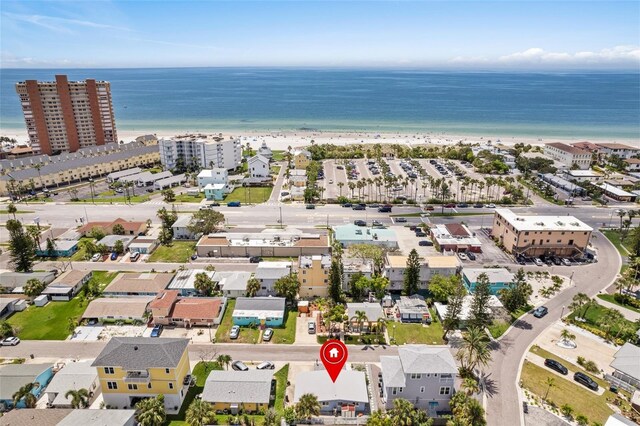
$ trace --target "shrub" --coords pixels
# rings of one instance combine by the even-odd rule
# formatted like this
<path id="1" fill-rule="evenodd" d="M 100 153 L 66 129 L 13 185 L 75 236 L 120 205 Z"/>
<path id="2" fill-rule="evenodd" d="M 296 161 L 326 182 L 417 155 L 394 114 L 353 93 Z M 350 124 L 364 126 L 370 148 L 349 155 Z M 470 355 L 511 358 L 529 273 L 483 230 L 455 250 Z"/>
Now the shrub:
<path id="1" fill-rule="evenodd" d="M 594 373 L 598 373 L 601 371 L 600 370 L 595 362 L 591 360 L 590 360 L 585 363 L 584 368 L 589 372 Z"/>
<path id="2" fill-rule="evenodd" d="M 585 416 L 581 414 L 576 417 L 576 420 L 579 426 L 588 426 L 589 422 L 589 419 Z"/>
<path id="3" fill-rule="evenodd" d="M 574 411 L 572 407 L 568 404 L 565 404 L 561 406 L 560 410 L 563 415 L 569 419 L 572 419 L 572 415 Z"/>
<path id="4" fill-rule="evenodd" d="M 578 356 L 577 359 L 577 364 L 584 367 L 586 360 L 584 357 L 580 356 Z"/>

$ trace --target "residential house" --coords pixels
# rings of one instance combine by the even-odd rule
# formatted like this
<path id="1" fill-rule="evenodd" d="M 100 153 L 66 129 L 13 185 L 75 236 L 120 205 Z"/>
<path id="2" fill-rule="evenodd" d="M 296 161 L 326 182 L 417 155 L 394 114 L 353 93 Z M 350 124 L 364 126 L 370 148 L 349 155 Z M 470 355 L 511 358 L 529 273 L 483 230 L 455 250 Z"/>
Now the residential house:
<path id="1" fill-rule="evenodd" d="M 63 273 L 59 276 L 50 284 L 49 284 L 41 294 L 45 295 L 52 301 L 70 301 L 92 277 L 92 271 L 75 270 L 71 270 Z"/>
<path id="2" fill-rule="evenodd" d="M 24 299 L 13 298 L 9 297 L 0 297 L 0 319 L 10 316 L 14 312 L 18 310 L 18 302 L 23 301 L 24 304 Z"/>
<path id="3" fill-rule="evenodd" d="M 117 241 L 121 241 L 123 246 L 124 251 L 126 252 L 129 246 L 133 241 L 135 237 L 127 235 L 107 235 L 97 242 L 98 245 L 103 245 L 110 251 L 114 251 Z"/>
<path id="4" fill-rule="evenodd" d="M 289 187 L 305 188 L 307 183 L 307 179 L 306 176 L 298 176 L 292 175 L 288 177 Z"/>
<path id="5" fill-rule="evenodd" d="M 358 274 L 368 278 L 371 278 L 374 268 L 373 261 L 370 259 L 354 258 L 342 257 L 343 275 L 342 277 L 343 291 L 349 291 L 349 285 L 353 276 Z"/>
<path id="6" fill-rule="evenodd" d="M 97 372 L 95 368 L 91 366 L 91 361 L 84 361 L 80 362 L 70 362 L 64 365 L 54 376 L 44 391 L 47 398 L 47 407 L 60 408 L 71 408 L 71 399 L 64 395 L 70 390 L 86 389 L 89 393 L 90 397 L 90 402 L 99 384 Z"/>
<path id="7" fill-rule="evenodd" d="M 276 294 L 274 287 L 276 281 L 281 278 L 291 274 L 291 262 L 259 262 L 255 272 L 254 276 L 260 283 L 260 289 L 257 294 L 257 296 L 272 296 Z"/>
<path id="8" fill-rule="evenodd" d="M 232 315 L 233 323 L 235 325 L 243 326 L 256 325 L 272 327 L 278 327 L 284 325 L 285 309 L 285 298 L 277 297 L 255 297 L 251 298 L 243 297 L 238 297 L 236 301 L 235 308 Z"/>
<path id="9" fill-rule="evenodd" d="M 288 229 L 284 230 L 269 229 L 259 232 L 241 233 L 220 232 L 213 234 L 205 235 L 198 241 L 196 248 L 198 256 L 203 257 L 248 257 L 252 256 L 269 257 L 293 257 L 329 254 L 330 250 L 329 241 L 327 234 L 308 233 L 297 229 Z"/>
<path id="10" fill-rule="evenodd" d="M 480 275 L 485 273 L 489 280 L 491 292 L 492 295 L 497 295 L 500 290 L 508 287 L 511 282 L 513 282 L 514 276 L 510 271 L 505 268 L 464 268 L 462 271 L 462 280 L 464 284 L 469 292 L 474 292 Z"/>
<path id="11" fill-rule="evenodd" d="M 396 306 L 398 310 L 400 321 L 404 323 L 430 323 L 432 320 L 428 306 L 423 296 L 416 294 L 409 296 L 400 296 L 396 303 Z"/>
<path id="12" fill-rule="evenodd" d="M 159 294 L 149 305 L 153 318 L 153 325 L 173 325 L 181 327 L 189 328 L 193 326 L 210 326 L 220 324 L 226 305 L 226 298 L 206 297 L 181 297 L 179 291 L 173 290 L 165 290 Z"/>
<path id="13" fill-rule="evenodd" d="M 423 258 L 420 263 L 420 289 L 427 289 L 429 282 L 434 275 L 451 276 L 456 274 L 460 266 L 457 256 L 450 255 L 446 256 L 427 256 Z M 388 278 L 390 283 L 389 290 L 396 292 L 402 290 L 404 283 L 404 271 L 406 270 L 407 256 L 392 255 L 388 254 L 385 258 L 385 262 L 381 276 Z"/>
<path id="14" fill-rule="evenodd" d="M 197 179 L 198 183 L 198 187 L 202 190 L 208 185 L 214 185 L 218 184 L 227 185 L 228 183 L 228 173 L 227 169 L 221 168 L 213 168 L 215 169 L 201 170 L 199 173 Z"/>
<path id="15" fill-rule="evenodd" d="M 371 326 L 377 323 L 380 318 L 386 319 L 386 316 L 379 302 L 363 302 L 361 303 L 347 303 L 347 313 L 351 326 L 351 328 L 360 332 L 369 332 Z M 360 324 L 357 319 L 357 312 L 363 312 L 367 318 Z"/>
<path id="16" fill-rule="evenodd" d="M 496 295 L 491 295 L 487 301 L 485 311 L 489 316 L 491 318 L 495 318 L 503 314 L 507 314 L 503 305 Z M 464 330 L 467 326 L 467 322 L 471 317 L 471 308 L 473 299 L 473 295 L 466 295 L 463 299 L 461 311 L 458 317 L 460 321 L 459 328 Z M 434 302 L 434 307 L 439 318 L 442 322 L 447 314 L 449 305 L 438 302 Z"/>
<path id="17" fill-rule="evenodd" d="M 148 310 L 148 305 L 154 298 L 151 296 L 139 297 L 108 297 L 95 299 L 91 301 L 85 310 L 82 316 L 82 320 L 93 320 L 102 323 L 111 323 L 119 321 L 130 322 L 145 322 L 146 314 Z"/>
<path id="18" fill-rule="evenodd" d="M 75 409 L 55 426 L 76 426 L 80 425 L 85 426 L 134 426 L 138 424 L 136 420 L 136 410 L 132 409 Z M 49 412 L 58 410 L 46 410 Z"/>
<path id="19" fill-rule="evenodd" d="M 263 141 L 262 145 L 260 147 L 257 152 L 257 154 L 262 156 L 268 159 L 269 160 L 271 160 L 273 156 L 272 150 L 267 146 L 266 142 Z"/>
<path id="20" fill-rule="evenodd" d="M 187 269 L 183 270 L 179 270 L 173 278 L 167 287 L 168 290 L 175 290 L 179 291 L 181 296 L 190 296 L 199 295 L 199 292 L 195 288 L 195 283 L 197 275 L 201 273 L 206 274 L 209 278 L 213 279 L 215 275 L 215 271 L 208 271 L 204 269 Z"/>
<path id="21" fill-rule="evenodd" d="M 389 228 L 378 228 L 358 226 L 354 224 L 346 224 L 333 227 L 335 240 L 340 242 L 345 249 L 355 244 L 369 244 L 391 249 L 398 249 L 398 243 L 395 231 Z"/>
<path id="22" fill-rule="evenodd" d="M 142 221 L 129 221 L 119 218 L 110 222 L 89 222 L 77 229 L 78 233 L 83 236 L 85 236 L 95 228 L 97 228 L 107 235 L 113 234 L 113 227 L 118 224 L 123 227 L 126 235 L 131 235 L 136 236 L 145 234 L 147 230 L 147 223 Z"/>
<path id="23" fill-rule="evenodd" d="M 614 354 L 614 360 L 609 364 L 613 369 L 613 377 L 621 381 L 629 384 L 640 390 L 640 347 L 627 342 Z"/>
<path id="24" fill-rule="evenodd" d="M 189 382 L 185 383 L 185 377 L 191 373 L 187 347 L 190 340 L 179 338 L 158 338 L 124 337 L 116 336 L 111 338 L 107 344 L 92 364 L 97 370 L 105 404 L 112 408 L 127 408 L 134 407 L 136 403 L 142 399 L 152 397 L 163 393 L 165 409 L 170 413 L 178 413 L 189 387 Z"/>
<path id="25" fill-rule="evenodd" d="M 491 236 L 510 253 L 531 256 L 549 255 L 564 256 L 571 256 L 585 252 L 589 243 L 593 229 L 583 222 L 572 216 L 526 216 L 517 214 L 508 209 L 495 209 Z"/>
<path id="26" fill-rule="evenodd" d="M 115 277 L 111 283 L 104 289 L 103 294 L 106 297 L 141 296 L 151 296 L 155 297 L 158 293 L 165 289 L 171 281 L 173 277 L 173 273 L 142 272 L 144 273 L 122 273 Z"/>
<path id="27" fill-rule="evenodd" d="M 47 363 L 27 364 L 10 364 L 0 365 L 0 411 L 6 411 L 11 408 L 25 408 L 24 399 L 20 400 L 14 407 L 13 396 L 20 388 L 31 383 L 38 383 L 39 386 L 32 388 L 31 393 L 38 399 L 53 376 L 53 364 Z"/>
<path id="28" fill-rule="evenodd" d="M 293 154 L 293 161 L 295 169 L 306 169 L 312 160 L 312 156 L 310 152 L 306 150 L 296 150 Z"/>
<path id="29" fill-rule="evenodd" d="M 258 154 L 248 159 L 249 178 L 270 179 L 270 172 L 269 159 Z"/>
<path id="30" fill-rule="evenodd" d="M 56 426 L 67 416 L 74 411 L 86 411 L 84 410 L 60 409 L 48 410 L 37 408 L 23 408 L 23 409 L 7 411 L 2 413 L 2 417 L 0 417 L 0 424 L 3 426 L 31 426 L 35 425 L 42 426 Z M 107 410 L 99 410 L 103 412 Z"/>
<path id="31" fill-rule="evenodd" d="M 359 414 L 369 412 L 369 399 L 366 378 L 364 371 L 342 370 L 335 383 L 324 369 L 319 370 L 299 372 L 296 377 L 293 402 L 297 404 L 303 394 L 312 394 L 316 396 L 320 405 L 320 414 L 347 417 L 354 417 Z"/>
<path id="32" fill-rule="evenodd" d="M 620 414 L 616 413 L 614 413 L 609 416 L 604 426 L 637 426 L 637 423 L 627 418 Z"/>
<path id="33" fill-rule="evenodd" d="M 129 244 L 128 248 L 130 253 L 151 254 L 159 245 L 159 240 L 156 238 L 145 236 L 138 236 Z"/>
<path id="34" fill-rule="evenodd" d="M 57 240 L 53 241 L 53 249 L 49 251 L 47 240 L 41 240 L 39 245 L 36 249 L 36 255 L 42 257 L 69 257 L 73 255 L 78 249 L 78 240 Z"/>
<path id="35" fill-rule="evenodd" d="M 242 372 L 238 371 L 211 371 L 208 376 L 201 396 L 203 401 L 210 403 L 216 411 L 227 410 L 235 415 L 242 411 L 250 413 L 267 410 L 271 401 L 275 398 L 274 392 L 275 386 L 272 370 L 252 370 Z"/>
<path id="36" fill-rule="evenodd" d="M 382 374 L 383 390 L 383 398 L 387 409 L 393 408 L 393 401 L 399 397 L 408 400 L 418 408 L 426 410 L 429 417 L 436 418 L 450 414 L 449 402 L 455 391 L 455 380 L 458 368 L 448 346 L 409 345 L 403 345 L 398 348 L 398 356 L 380 356 Z"/>
<path id="37" fill-rule="evenodd" d="M 331 257 L 328 255 L 316 255 L 312 256 L 301 256 L 299 259 L 298 271 L 297 276 L 300 283 L 299 298 L 327 297 L 329 285 L 329 273 L 331 265 Z"/>
<path id="38" fill-rule="evenodd" d="M 204 189 L 205 198 L 210 201 L 212 200 L 217 201 L 223 200 L 228 192 L 232 192 L 228 184 L 207 184 Z"/>
<path id="39" fill-rule="evenodd" d="M 433 225 L 430 229 L 430 233 L 436 245 L 436 248 L 441 251 L 468 252 L 480 253 L 482 250 L 482 244 L 478 237 L 465 225 L 460 223 L 449 223 L 447 224 L 441 224 Z"/>
<path id="40" fill-rule="evenodd" d="M 197 236 L 191 232 L 188 228 L 190 224 L 192 219 L 192 215 L 178 215 L 177 219 L 172 226 L 174 240 L 192 240 L 197 238 Z"/>
<path id="41" fill-rule="evenodd" d="M 238 298 L 244 296 L 246 293 L 247 282 L 251 277 L 251 273 L 242 271 L 216 271 L 213 277 L 214 281 L 222 292 L 223 296 L 230 298 Z"/>
<path id="42" fill-rule="evenodd" d="M 30 279 L 36 279 L 46 285 L 50 284 L 56 277 L 56 272 L 17 272 L 5 270 L 0 272 L 0 289 L 8 293 L 23 293 L 23 288 Z"/>
<path id="43" fill-rule="evenodd" d="M 590 167 L 592 160 L 592 154 L 587 150 L 562 143 L 547 143 L 544 147 L 544 154 L 564 164 L 569 168 L 576 167 L 580 169 L 585 170 Z"/>

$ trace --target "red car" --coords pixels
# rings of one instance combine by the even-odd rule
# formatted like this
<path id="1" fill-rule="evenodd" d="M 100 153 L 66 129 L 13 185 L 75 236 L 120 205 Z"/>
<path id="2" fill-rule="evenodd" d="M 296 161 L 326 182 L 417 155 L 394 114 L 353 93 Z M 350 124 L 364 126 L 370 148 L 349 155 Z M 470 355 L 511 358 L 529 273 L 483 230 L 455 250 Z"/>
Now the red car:
<path id="1" fill-rule="evenodd" d="M 427 206 L 426 205 L 425 210 L 429 211 L 433 211 L 435 210 L 434 206 Z"/>
<path id="2" fill-rule="evenodd" d="M 451 203 L 447 204 L 445 204 L 444 207 L 447 208 L 455 208 L 455 204 Z"/>

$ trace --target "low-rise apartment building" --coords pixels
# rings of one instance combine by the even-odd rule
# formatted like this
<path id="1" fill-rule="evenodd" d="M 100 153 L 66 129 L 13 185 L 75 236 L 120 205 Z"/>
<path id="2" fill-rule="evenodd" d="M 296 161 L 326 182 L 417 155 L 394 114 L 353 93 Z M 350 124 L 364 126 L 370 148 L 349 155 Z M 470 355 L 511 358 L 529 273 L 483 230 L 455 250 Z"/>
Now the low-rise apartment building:
<path id="1" fill-rule="evenodd" d="M 306 169 L 312 160 L 312 156 L 310 152 L 306 150 L 296 150 L 293 154 L 294 169 Z"/>
<path id="2" fill-rule="evenodd" d="M 640 154 L 640 148 L 634 147 L 628 145 L 617 143 L 597 143 L 598 152 L 607 156 L 615 155 L 622 159 L 628 159 L 636 156 Z"/>
<path id="3" fill-rule="evenodd" d="M 299 261 L 297 277 L 300 284 L 299 297 L 303 298 L 327 297 L 329 285 L 329 273 L 331 266 L 331 257 L 327 255 L 316 255 L 312 256 L 300 256 Z"/>
<path id="4" fill-rule="evenodd" d="M 429 256 L 422 258 L 420 266 L 420 289 L 427 289 L 430 279 L 437 274 L 444 276 L 456 275 L 461 264 L 456 256 L 451 255 L 449 256 Z M 385 264 L 381 275 L 389 280 L 389 290 L 398 292 L 403 289 L 404 281 L 404 273 L 406 269 L 407 256 L 393 255 L 388 254 L 385 259 Z"/>
<path id="5" fill-rule="evenodd" d="M 97 370 L 105 405 L 111 408 L 130 408 L 143 399 L 163 394 L 165 409 L 170 413 L 178 413 L 190 384 L 185 382 L 185 377 L 191 373 L 187 348 L 189 340 L 180 338 L 158 338 L 124 337 L 115 336 L 111 338 L 107 344 L 92 364 Z"/>
<path id="6" fill-rule="evenodd" d="M 519 255 L 534 256 L 548 255 L 565 256 L 574 256 L 585 252 L 590 240 L 593 229 L 583 222 L 572 216 L 525 216 L 517 214 L 508 209 L 496 209 L 491 234 L 494 239 L 505 248 L 507 252 Z"/>
<path id="7" fill-rule="evenodd" d="M 562 143 L 547 143 L 544 147 L 544 154 L 564 164 L 569 168 L 576 166 L 580 169 L 586 170 L 590 167 L 592 159 L 592 154 L 588 150 L 569 145 Z"/>

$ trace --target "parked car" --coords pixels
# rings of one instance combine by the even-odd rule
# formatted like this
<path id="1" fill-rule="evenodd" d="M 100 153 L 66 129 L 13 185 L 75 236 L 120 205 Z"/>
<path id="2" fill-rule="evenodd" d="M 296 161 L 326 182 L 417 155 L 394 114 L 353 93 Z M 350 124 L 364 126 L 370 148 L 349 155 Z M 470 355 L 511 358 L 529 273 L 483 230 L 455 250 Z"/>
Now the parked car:
<path id="1" fill-rule="evenodd" d="M 344 203 L 343 202 L 342 207 L 347 208 L 351 208 L 352 206 L 352 204 L 350 203 Z"/>
<path id="2" fill-rule="evenodd" d="M 597 391 L 599 387 L 597 383 L 592 378 L 585 374 L 581 372 L 576 372 L 574 375 L 574 381 L 575 381 L 585 386 L 594 391 Z"/>
<path id="3" fill-rule="evenodd" d="M 335 183 L 334 182 L 331 178 L 328 183 L 331 184 Z"/>
<path id="4" fill-rule="evenodd" d="M 252 256 L 249 258 L 249 262 L 252 263 L 258 263 L 262 261 L 262 258 L 259 256 Z"/>
<path id="5" fill-rule="evenodd" d="M 247 371 L 250 369 L 241 361 L 234 361 L 231 365 L 233 370 L 240 371 Z"/>
<path id="6" fill-rule="evenodd" d="M 466 203 L 460 203 L 456 206 L 459 208 L 467 208 L 470 206 Z"/>
<path id="7" fill-rule="evenodd" d="M 101 260 L 102 256 L 100 253 L 96 253 L 91 257 L 91 261 L 96 262 Z"/>
<path id="8" fill-rule="evenodd" d="M 305 208 L 308 209 L 315 209 L 315 205 L 313 204 L 307 204 Z"/>
<path id="9" fill-rule="evenodd" d="M 231 328 L 229 336 L 231 340 L 232 339 L 236 339 L 239 337 L 240 331 L 240 327 L 236 325 L 235 325 Z"/>
<path id="10" fill-rule="evenodd" d="M 385 212 L 390 213 L 392 212 L 392 208 L 388 206 L 382 206 L 378 208 L 378 212 Z"/>
<path id="11" fill-rule="evenodd" d="M 433 246 L 433 242 L 432 242 L 428 240 L 422 240 L 417 244 L 420 246 Z"/>
<path id="12" fill-rule="evenodd" d="M 568 375 L 568 369 L 563 365 L 559 362 L 553 359 L 547 359 L 546 358 L 544 364 L 551 369 L 556 371 L 564 375 Z"/>
<path id="13" fill-rule="evenodd" d="M 262 338 L 263 341 L 270 341 L 273 336 L 274 332 L 274 330 L 270 328 L 268 328 L 264 330 Z"/>
<path id="14" fill-rule="evenodd" d="M 130 261 L 133 262 L 137 261 L 140 257 L 140 253 L 138 252 L 132 252 L 134 253 L 130 253 Z"/>
<path id="15" fill-rule="evenodd" d="M 363 205 L 357 204 L 358 205 L 353 205 L 352 208 L 354 210 L 365 210 L 365 207 Z"/>
<path id="16" fill-rule="evenodd" d="M 495 204 L 491 203 L 484 206 L 487 208 L 494 208 L 496 207 Z"/>
<path id="17" fill-rule="evenodd" d="M 426 206 L 425 205 L 425 210 L 430 211 L 434 211 L 435 209 L 435 207 L 430 205 Z"/>
<path id="18" fill-rule="evenodd" d="M 118 256 L 118 253 L 114 252 L 112 252 L 110 256 L 110 260 L 114 261 L 117 260 Z"/>
<path id="19" fill-rule="evenodd" d="M 484 206 L 484 205 L 480 203 L 477 203 L 472 207 L 477 208 L 483 208 Z"/>
<path id="20" fill-rule="evenodd" d="M 275 365 L 272 362 L 266 361 L 261 363 L 256 367 L 259 370 L 270 370 L 275 369 Z"/>
<path id="21" fill-rule="evenodd" d="M 561 259 L 557 257 L 553 257 L 552 260 L 554 265 L 558 266 L 562 264 L 562 263 Z"/>
<path id="22" fill-rule="evenodd" d="M 192 254 L 194 255 L 191 255 L 190 259 L 193 260 L 197 260 L 198 256 L 197 254 Z"/>
<path id="23" fill-rule="evenodd" d="M 241 202 L 239 201 L 232 201 L 227 203 L 227 207 L 241 207 Z"/>
<path id="24" fill-rule="evenodd" d="M 159 337 L 162 332 L 163 328 L 163 326 L 161 325 L 156 325 L 152 330 L 150 336 L 150 337 L 155 338 Z"/>
<path id="25" fill-rule="evenodd" d="M 214 202 L 209 205 L 212 207 L 219 207 L 220 205 L 220 203 L 216 202 Z"/>
<path id="26" fill-rule="evenodd" d="M 444 207 L 447 208 L 455 208 L 456 206 L 456 205 L 452 203 L 447 203 L 449 204 L 445 204 Z"/>
<path id="27" fill-rule="evenodd" d="M 363 220 L 355 220 L 354 223 L 354 225 L 359 226 L 365 226 L 367 225 L 365 221 Z"/>
<path id="28" fill-rule="evenodd" d="M 461 259 L 459 260 L 468 260 L 468 256 L 465 253 L 461 252 L 457 254 L 459 255 L 457 256 Z"/>
<path id="29" fill-rule="evenodd" d="M 537 267 L 538 266 L 543 266 L 543 264 L 542 260 L 538 258 L 534 258 L 533 260 Z"/>
<path id="30" fill-rule="evenodd" d="M 569 259 L 565 258 L 564 257 L 561 261 L 563 265 L 567 266 L 571 266 L 571 261 Z"/>
<path id="31" fill-rule="evenodd" d="M 2 340 L 0 343 L 1 346 L 15 346 L 20 343 L 20 339 L 18 337 L 12 336 L 14 337 L 8 337 Z"/>
<path id="32" fill-rule="evenodd" d="M 309 321 L 308 324 L 308 333 L 311 334 L 315 334 L 316 332 L 316 326 L 315 322 L 311 321 Z"/>
<path id="33" fill-rule="evenodd" d="M 188 386 L 190 387 L 195 386 L 196 382 L 195 377 L 190 374 L 188 374 L 184 377 L 183 382 L 183 386 Z"/>
<path id="34" fill-rule="evenodd" d="M 407 221 L 407 219 L 403 217 L 397 217 L 395 220 L 396 223 L 406 223 Z"/>
<path id="35" fill-rule="evenodd" d="M 374 220 L 372 223 L 372 227 L 377 228 L 384 228 L 385 226 L 380 221 Z"/>
<path id="36" fill-rule="evenodd" d="M 468 252 L 467 254 L 467 258 L 468 256 L 469 260 L 471 260 L 475 261 L 476 259 L 476 255 L 474 253 L 470 252 Z"/>
<path id="37" fill-rule="evenodd" d="M 533 316 L 537 318 L 541 318 L 548 314 L 548 308 L 544 306 L 539 306 L 541 307 L 536 308 L 533 313 Z"/>
<path id="38" fill-rule="evenodd" d="M 418 237 L 426 237 L 427 235 L 424 231 L 417 229 L 415 233 L 415 236 Z"/>

